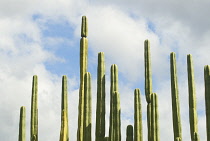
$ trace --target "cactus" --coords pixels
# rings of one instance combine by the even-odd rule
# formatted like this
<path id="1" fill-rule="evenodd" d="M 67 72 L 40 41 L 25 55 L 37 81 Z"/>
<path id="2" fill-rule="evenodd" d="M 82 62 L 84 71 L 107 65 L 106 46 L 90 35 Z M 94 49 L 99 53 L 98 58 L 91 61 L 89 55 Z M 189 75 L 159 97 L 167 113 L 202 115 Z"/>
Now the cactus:
<path id="1" fill-rule="evenodd" d="M 113 64 L 111 67 L 111 80 L 110 95 L 110 119 L 109 134 L 109 140 L 112 141 L 116 141 L 112 138 L 114 137 L 113 134 L 113 127 L 114 129 L 113 124 L 114 120 L 113 119 L 113 115 L 114 117 L 113 112 L 113 96 L 115 91 L 118 91 L 118 68 L 116 64 Z"/>
<path id="2" fill-rule="evenodd" d="M 158 112 L 158 100 L 157 95 L 156 93 L 152 93 L 151 96 L 151 141 L 157 141 L 161 140 L 159 138 L 159 126 L 158 117 L 159 119 L 158 115 L 159 117 Z"/>
<path id="3" fill-rule="evenodd" d="M 180 141 L 182 140 L 181 122 L 180 113 L 179 99 L 178 88 L 177 71 L 176 68 L 176 57 L 174 52 L 173 51 L 170 55 L 170 62 L 171 78 L 171 91 L 172 103 L 172 107 L 173 123 L 174 139 L 174 141 L 175 141 L 178 137 Z"/>
<path id="4" fill-rule="evenodd" d="M 144 51 L 145 63 L 145 92 L 147 104 L 147 119 L 148 135 L 148 141 L 151 141 L 151 105 L 150 101 L 151 103 L 150 97 L 152 96 L 150 96 L 152 92 L 152 72 L 151 65 L 150 44 L 149 40 L 145 40 L 144 44 L 144 48 L 145 52 Z"/>
<path id="5" fill-rule="evenodd" d="M 193 63 L 192 56 L 193 55 L 189 54 L 187 56 L 187 62 L 188 78 L 188 82 L 189 98 L 189 114 L 190 126 L 191 140 L 194 141 L 195 139 L 195 135 L 194 137 L 195 132 L 197 133 L 198 131 L 197 123 L 197 119 L 196 102 L 196 92 L 194 78 L 194 74 Z M 198 138 L 198 133 L 197 135 L 196 133 L 196 138 Z"/>
<path id="6" fill-rule="evenodd" d="M 60 141 L 69 141 L 69 135 L 68 120 L 68 99 L 67 94 L 68 96 L 67 91 L 68 93 L 67 84 L 67 76 L 64 75 L 62 78 L 62 95 L 61 110 L 61 128 Z"/>
<path id="7" fill-rule="evenodd" d="M 68 132 L 68 122 L 67 118 L 68 120 L 67 116 L 68 118 L 66 111 L 68 110 L 62 110 L 62 114 L 61 125 L 60 136 L 60 140 L 58 141 L 67 141 L 69 139 Z"/>
<path id="8" fill-rule="evenodd" d="M 142 115 L 141 104 L 140 91 L 139 89 L 135 89 L 134 94 L 134 141 L 143 141 L 142 126 Z"/>
<path id="9" fill-rule="evenodd" d="M 33 141 L 38 141 L 38 100 L 37 102 L 38 96 L 38 78 L 35 74 L 33 77 L 32 87 L 32 91 L 31 106 L 31 133 L 30 140 Z"/>
<path id="10" fill-rule="evenodd" d="M 96 122 L 95 137 L 95 141 L 102 141 L 104 139 L 105 135 L 105 68 L 104 53 L 102 52 L 101 51 L 98 55 L 98 65 L 97 82 L 97 97 L 96 114 Z"/>
<path id="11" fill-rule="evenodd" d="M 109 141 L 109 137 L 105 137 L 104 140 L 105 141 Z"/>
<path id="12" fill-rule="evenodd" d="M 205 86 L 205 98 L 206 114 L 206 123 L 207 137 L 207 141 L 210 141 L 210 107 L 209 109 L 210 105 L 210 65 L 206 65 L 204 68 L 204 72 Z"/>
<path id="13" fill-rule="evenodd" d="M 26 126 L 26 112 L 24 111 L 26 111 L 24 106 L 23 105 L 20 109 L 20 114 L 19 129 L 19 136 L 18 141 L 26 141 L 26 130 L 25 132 Z"/>
<path id="14" fill-rule="evenodd" d="M 127 127 L 126 134 L 126 141 L 133 141 L 133 126 L 132 125 L 128 125 Z"/>
<path id="15" fill-rule="evenodd" d="M 121 141 L 121 119 L 120 115 L 121 111 L 120 106 L 120 96 L 119 92 L 115 91 L 113 94 L 113 141 Z"/>
<path id="16" fill-rule="evenodd" d="M 92 109 L 91 104 L 91 76 L 89 72 L 87 72 L 85 73 L 84 90 L 84 129 L 83 133 L 84 131 L 84 136 L 83 141 L 91 141 L 91 125 L 92 127 L 91 123 L 92 125 L 91 119 L 92 121 L 91 117 L 91 113 Z"/>
<path id="17" fill-rule="evenodd" d="M 83 141 L 83 137 L 84 117 L 84 109 L 83 111 L 84 105 L 84 76 L 87 71 L 87 66 L 88 48 L 88 42 L 87 37 L 86 39 L 88 29 L 87 24 L 87 19 L 84 15 L 82 18 L 81 34 L 81 38 L 82 36 L 80 43 L 80 82 L 79 97 L 78 114 L 78 124 L 77 137 L 77 141 Z"/>

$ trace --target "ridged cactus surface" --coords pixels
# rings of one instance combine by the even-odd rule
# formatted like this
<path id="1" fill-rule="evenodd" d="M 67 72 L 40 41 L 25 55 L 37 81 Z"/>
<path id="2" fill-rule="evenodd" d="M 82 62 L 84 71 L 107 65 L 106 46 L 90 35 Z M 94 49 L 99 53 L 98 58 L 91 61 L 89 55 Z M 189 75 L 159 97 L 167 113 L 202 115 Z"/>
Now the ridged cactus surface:
<path id="1" fill-rule="evenodd" d="M 160 141 L 159 132 L 159 125 L 158 118 L 159 120 L 158 109 L 158 100 L 157 95 L 156 93 L 152 93 L 151 96 L 151 141 Z"/>
<path id="2" fill-rule="evenodd" d="M 121 116 L 120 100 L 120 96 L 119 92 L 115 91 L 114 90 L 113 97 L 113 141 L 121 141 L 121 119 L 120 114 Z"/>
<path id="3" fill-rule="evenodd" d="M 83 130 L 84 134 L 84 139 L 82 140 L 87 141 L 91 141 L 92 139 L 91 134 L 92 120 L 91 115 L 92 117 L 92 111 L 91 96 L 91 76 L 89 72 L 87 72 L 85 73 L 84 90 L 84 132 Z"/>
<path id="4" fill-rule="evenodd" d="M 141 102 L 140 89 L 135 89 L 134 92 L 134 141 L 143 141 L 142 122 L 142 115 Z"/>
<path id="5" fill-rule="evenodd" d="M 104 54 L 105 53 L 102 52 L 98 53 L 98 63 L 97 80 L 97 96 L 96 113 L 96 122 L 95 137 L 95 141 L 102 141 L 104 139 L 105 135 L 105 103 L 105 63 Z"/>
<path id="6" fill-rule="evenodd" d="M 113 109 L 114 105 L 113 102 L 114 92 L 118 92 L 118 68 L 116 64 L 113 64 L 111 67 L 111 80 L 110 95 L 110 118 L 109 133 L 109 137 L 110 141 L 114 141 L 114 128 L 113 130 L 114 126 L 114 116 Z"/>
<path id="7" fill-rule="evenodd" d="M 174 139 L 174 141 L 178 140 L 177 139 L 177 138 L 181 141 L 182 139 L 181 121 L 180 114 L 179 97 L 178 86 L 177 74 L 176 61 L 176 57 L 174 52 L 173 51 L 170 55 L 170 62 L 171 78 L 171 89 L 172 105 L 172 109 L 173 123 Z"/>
<path id="8" fill-rule="evenodd" d="M 205 88 L 205 98 L 206 114 L 206 127 L 207 133 L 206 131 L 207 137 L 207 141 L 210 141 L 210 65 L 206 65 L 204 68 L 204 72 Z"/>
<path id="9" fill-rule="evenodd" d="M 32 91 L 31 106 L 31 133 L 30 140 L 33 141 L 38 141 L 38 100 L 37 102 L 38 98 L 38 78 L 35 74 L 33 77 L 32 87 Z"/>
<path id="10" fill-rule="evenodd" d="M 128 125 L 126 131 L 126 141 L 133 141 L 133 126 L 132 125 Z"/>
<path id="11" fill-rule="evenodd" d="M 18 141 L 26 141 L 26 109 L 23 105 L 20 109 L 20 114 L 19 129 L 19 136 Z"/>
<path id="12" fill-rule="evenodd" d="M 60 141 L 62 140 L 63 141 L 69 141 L 69 134 L 68 119 L 68 98 L 67 94 L 68 96 L 67 80 L 67 76 L 64 75 L 62 78 L 62 92 L 61 96 L 62 94 L 61 107 L 61 126 Z"/>
<path id="13" fill-rule="evenodd" d="M 148 136 L 148 141 L 151 141 L 151 101 L 152 85 L 152 76 L 151 61 L 150 48 L 150 44 L 149 40 L 145 40 L 144 45 L 144 51 L 145 67 L 145 92 L 147 104 L 147 120 Z"/>
<path id="14" fill-rule="evenodd" d="M 81 34 L 81 38 L 82 37 L 80 41 L 80 82 L 79 97 L 78 114 L 78 124 L 77 137 L 77 141 L 83 141 L 83 137 L 84 133 L 83 134 L 84 128 L 84 76 L 87 71 L 87 67 L 88 61 L 87 62 L 88 52 L 88 41 L 86 37 L 87 37 L 88 28 L 87 25 L 87 19 L 84 15 L 82 18 Z"/>
<path id="15" fill-rule="evenodd" d="M 187 62 L 188 78 L 188 83 L 189 99 L 189 113 L 190 129 L 191 137 L 191 141 L 195 141 L 196 139 L 194 138 L 197 138 L 198 141 L 198 137 L 199 138 L 197 133 L 198 133 L 197 121 L 197 117 L 196 102 L 196 93 L 194 77 L 194 72 L 192 56 L 193 55 L 189 54 L 187 56 Z M 196 132 L 196 136 L 195 135 Z"/>

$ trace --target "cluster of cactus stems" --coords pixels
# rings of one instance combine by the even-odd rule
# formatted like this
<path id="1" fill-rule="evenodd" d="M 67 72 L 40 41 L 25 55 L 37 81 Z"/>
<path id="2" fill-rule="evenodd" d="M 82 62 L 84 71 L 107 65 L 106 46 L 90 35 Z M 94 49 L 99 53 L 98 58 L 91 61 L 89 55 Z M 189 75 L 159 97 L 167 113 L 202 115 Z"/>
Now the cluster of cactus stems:
<path id="1" fill-rule="evenodd" d="M 97 88 L 96 118 L 95 133 L 95 141 L 121 141 L 121 119 L 120 96 L 118 85 L 118 68 L 116 64 L 112 64 L 110 74 L 111 78 L 110 95 L 110 106 L 109 129 L 109 135 L 105 138 L 105 105 L 106 107 L 105 98 L 106 97 L 105 90 L 105 57 L 103 51 L 98 54 Z M 77 141 L 92 141 L 92 111 L 91 74 L 87 72 L 88 56 L 88 42 L 87 38 L 88 32 L 87 19 L 85 15 L 82 18 L 80 47 L 80 82 L 79 95 L 78 118 Z M 147 137 L 148 141 L 160 141 L 159 130 L 159 124 L 158 120 L 159 116 L 158 111 L 158 95 L 152 91 L 152 70 L 151 65 L 150 44 L 148 40 L 145 40 L 144 45 L 145 71 L 145 94 L 147 105 Z M 182 141 L 181 119 L 180 114 L 179 96 L 176 63 L 176 57 L 174 51 L 170 55 L 171 86 L 172 110 L 174 141 Z M 199 141 L 197 122 L 196 98 L 196 94 L 192 56 L 190 53 L 187 57 L 188 87 L 189 93 L 189 115 L 190 127 L 191 141 Z M 126 136 L 126 141 L 143 141 L 141 97 L 140 89 L 134 89 L 134 129 L 132 125 L 127 125 Z M 62 78 L 61 122 L 60 137 L 59 141 L 69 141 L 68 108 L 68 99 L 67 76 L 64 75 Z M 38 78 L 35 74 L 33 77 L 32 87 L 31 108 L 30 141 L 38 141 Z M 205 92 L 206 116 L 207 141 L 210 141 L 210 70 L 210 66 L 206 65 L 204 68 Z M 26 141 L 26 109 L 23 105 L 20 109 L 19 134 L 18 141 Z"/>

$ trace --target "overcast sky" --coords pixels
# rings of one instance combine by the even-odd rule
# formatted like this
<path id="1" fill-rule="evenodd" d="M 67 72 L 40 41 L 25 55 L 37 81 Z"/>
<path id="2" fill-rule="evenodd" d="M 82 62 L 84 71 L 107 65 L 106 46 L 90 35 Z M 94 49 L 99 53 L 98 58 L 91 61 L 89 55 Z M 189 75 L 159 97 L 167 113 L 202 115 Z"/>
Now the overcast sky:
<path id="1" fill-rule="evenodd" d="M 169 141 L 173 140 L 170 81 L 170 71 L 169 56 L 171 52 L 175 52 L 177 57 L 177 62 L 180 102 L 182 122 L 183 140 L 190 140 L 188 105 L 187 69 L 186 62 L 187 54 L 192 54 L 194 60 L 197 95 L 197 108 L 199 116 L 198 121 L 198 130 L 201 141 L 206 140 L 206 133 L 204 89 L 204 65 L 210 64 L 210 51 L 209 47 L 210 43 L 210 20 L 209 16 L 210 10 L 210 2 L 207 0 L 187 0 L 183 1 L 175 0 L 161 0 L 155 1 L 149 0 L 145 1 L 137 0 L 105 0 L 36 0 L 32 1 L 24 0 L 0 0 L 0 101 L 0 136 L 1 140 L 10 141 L 18 140 L 19 111 L 21 106 L 26 106 L 27 140 L 29 140 L 30 128 L 30 106 L 32 79 L 33 75 L 38 75 L 39 83 L 38 103 L 39 107 L 39 141 L 58 141 L 60 132 L 61 86 L 62 75 L 68 75 L 69 122 L 70 134 L 70 141 L 76 141 L 78 111 L 79 65 L 79 47 L 81 23 L 81 16 L 86 15 L 88 19 L 89 34 L 88 37 L 89 43 L 88 70 L 92 75 L 92 107 L 93 105 L 92 128 L 93 140 L 95 133 L 95 122 L 97 54 L 100 52 L 105 52 L 106 70 L 106 135 L 108 137 L 109 107 L 110 68 L 111 64 L 117 64 L 119 69 L 119 88 L 121 103 L 122 141 L 125 141 L 126 133 L 126 126 L 133 123 L 133 112 L 134 88 L 141 88 L 141 97 L 143 112 L 143 123 L 144 141 L 146 141 L 147 134 L 146 123 L 146 100 L 144 94 L 144 40 L 149 38 L 151 46 L 153 81 L 153 91 L 157 93 L 159 97 L 159 107 L 160 139 L 163 141 Z"/>

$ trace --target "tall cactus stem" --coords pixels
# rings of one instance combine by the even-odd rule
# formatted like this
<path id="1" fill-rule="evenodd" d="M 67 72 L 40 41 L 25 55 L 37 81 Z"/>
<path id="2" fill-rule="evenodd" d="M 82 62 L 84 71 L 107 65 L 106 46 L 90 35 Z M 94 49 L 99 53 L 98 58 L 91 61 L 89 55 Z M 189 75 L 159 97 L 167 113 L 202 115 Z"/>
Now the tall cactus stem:
<path id="1" fill-rule="evenodd" d="M 18 141 L 26 141 L 26 111 L 24 106 L 23 105 L 20 109 L 20 114 L 19 129 L 19 136 Z"/>
<path id="2" fill-rule="evenodd" d="M 62 134 L 60 134 L 60 140 L 69 141 L 69 134 L 68 119 L 68 98 L 67 94 L 68 96 L 67 80 L 67 76 L 64 75 L 62 78 L 62 93 L 61 108 L 61 130 Z"/>
<path id="3" fill-rule="evenodd" d="M 120 96 L 119 92 L 115 91 L 113 94 L 113 141 L 121 141 L 121 118 L 120 116 L 121 112 L 120 105 Z"/>
<path id="4" fill-rule="evenodd" d="M 133 126 L 132 125 L 128 125 L 126 131 L 126 141 L 133 141 Z"/>
<path id="5" fill-rule="evenodd" d="M 151 141 L 151 103 L 150 105 L 151 100 L 149 99 L 151 99 L 152 87 L 152 76 L 151 61 L 150 48 L 150 44 L 149 40 L 145 40 L 144 45 L 144 50 L 145 66 L 145 92 L 147 104 L 147 119 L 148 135 L 148 141 Z"/>
<path id="6" fill-rule="evenodd" d="M 81 33 L 81 37 L 87 37 L 88 33 L 88 26 L 87 17 L 86 16 L 82 16 L 82 20 Z"/>
<path id="7" fill-rule="evenodd" d="M 92 121 L 91 114 L 92 110 L 91 99 L 91 76 L 89 72 L 86 72 L 85 74 L 84 89 L 84 137 L 83 141 L 89 141 L 93 140 L 91 138 L 91 133 Z"/>
<path id="8" fill-rule="evenodd" d="M 105 135 L 105 65 L 104 54 L 105 53 L 101 52 L 99 53 L 98 54 L 98 65 L 97 82 L 97 97 L 96 114 L 96 124 L 95 137 L 95 141 L 102 141 L 104 139 Z"/>
<path id="9" fill-rule="evenodd" d="M 82 18 L 81 35 L 82 37 L 80 41 L 80 82 L 79 97 L 78 114 L 78 124 L 77 137 L 77 141 L 83 141 L 83 137 L 84 133 L 83 134 L 84 128 L 84 110 L 84 76 L 87 71 L 87 67 L 88 63 L 87 64 L 88 52 L 88 41 L 86 37 L 87 35 L 87 29 L 88 31 L 87 23 L 87 19 L 84 15 Z"/>
<path id="10" fill-rule="evenodd" d="M 143 137 L 142 126 L 142 115 L 141 102 L 140 93 L 140 89 L 135 89 L 134 92 L 134 141 L 143 141 Z"/>
<path id="11" fill-rule="evenodd" d="M 114 140 L 113 131 L 113 127 L 114 129 L 113 125 L 114 121 L 113 115 L 114 117 L 113 112 L 113 98 L 115 90 L 117 93 L 118 91 L 118 68 L 116 64 L 113 64 L 111 67 L 111 80 L 110 95 L 110 118 L 109 133 L 109 140 L 112 141 L 116 141 Z"/>
<path id="12" fill-rule="evenodd" d="M 188 78 L 188 82 L 189 98 L 189 111 L 190 129 L 191 137 L 191 141 L 195 141 L 195 137 L 194 135 L 195 131 L 197 133 L 198 131 L 197 123 L 197 119 L 196 102 L 196 91 L 194 78 L 194 74 L 193 63 L 192 56 L 193 55 L 189 54 L 187 56 L 187 62 Z M 198 137 L 198 134 L 196 134 L 197 135 Z"/>
<path id="13" fill-rule="evenodd" d="M 210 65 L 206 65 L 204 68 L 204 72 L 205 86 L 205 98 L 206 114 L 206 128 L 207 134 L 206 132 L 207 136 L 207 141 L 210 141 Z"/>
<path id="14" fill-rule="evenodd" d="M 152 129 L 151 136 L 151 141 L 157 141 L 161 140 L 159 138 L 159 126 L 158 117 L 159 119 L 158 110 L 158 100 L 157 95 L 156 93 L 152 93 L 151 96 L 151 122 L 152 120 L 151 125 L 151 131 Z"/>
<path id="15" fill-rule="evenodd" d="M 172 107 L 173 123 L 174 139 L 174 141 L 175 141 L 178 137 L 180 141 L 182 140 L 182 133 L 181 126 L 180 109 L 179 101 L 178 84 L 177 76 L 176 61 L 176 57 L 174 52 L 173 51 L 170 55 L 170 62 L 171 78 L 171 91 L 172 103 Z"/>
<path id="16" fill-rule="evenodd" d="M 68 132 L 68 123 L 67 116 L 68 118 L 66 111 L 67 110 L 62 110 L 62 112 L 61 116 L 62 114 L 61 119 L 62 117 L 61 121 L 61 125 L 60 136 L 60 140 L 58 141 L 67 141 L 69 139 Z"/>
<path id="17" fill-rule="evenodd" d="M 35 74 L 33 77 L 32 87 L 32 91 L 31 106 L 31 133 L 30 140 L 33 141 L 38 141 L 38 100 L 37 102 L 38 96 L 38 78 Z"/>

